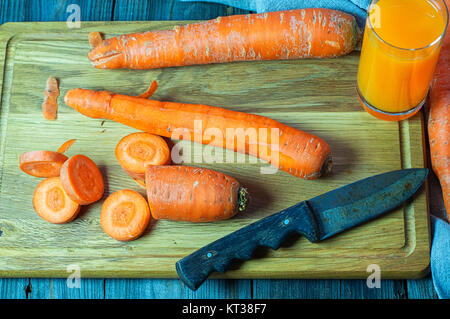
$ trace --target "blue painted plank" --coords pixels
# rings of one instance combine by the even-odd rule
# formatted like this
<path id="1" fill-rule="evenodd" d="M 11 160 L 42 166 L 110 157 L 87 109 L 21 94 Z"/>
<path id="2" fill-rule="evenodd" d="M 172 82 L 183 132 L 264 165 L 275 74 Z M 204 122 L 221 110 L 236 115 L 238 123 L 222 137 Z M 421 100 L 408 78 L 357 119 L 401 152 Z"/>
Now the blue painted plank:
<path id="1" fill-rule="evenodd" d="M 343 299 L 404 299 L 408 296 L 406 294 L 405 281 L 401 280 L 381 280 L 380 288 L 369 288 L 366 283 L 366 280 L 341 280 L 340 285 L 340 298 Z"/>
<path id="2" fill-rule="evenodd" d="M 407 280 L 407 295 L 408 299 L 437 299 L 438 297 L 434 289 L 431 277 L 429 276 L 423 279 L 415 280 Z"/>
<path id="3" fill-rule="evenodd" d="M 150 1 L 130 0 L 116 0 L 114 10 L 114 20 L 124 21 L 139 20 L 194 20 L 213 19 L 219 16 L 223 16 L 235 14 L 242 14 L 247 13 L 247 11 L 234 8 L 219 4 L 199 2 L 191 3 L 180 2 L 176 0 L 154 0 Z"/>
<path id="4" fill-rule="evenodd" d="M 69 5 L 74 4 L 78 5 L 80 8 L 80 13 L 81 21 L 105 20 L 107 21 L 111 20 L 114 0 L 0 0 L 0 24 L 5 22 L 24 21 L 66 21 L 70 14 L 67 11 Z"/>
<path id="5" fill-rule="evenodd" d="M 261 280 L 253 280 L 253 298 L 256 299 L 334 299 L 339 298 L 339 280 Z"/>
<path id="6" fill-rule="evenodd" d="M 122 298 L 143 299 L 203 299 L 207 298 L 214 299 L 227 299 L 231 298 L 242 299 L 247 299 L 251 298 L 251 280 L 207 280 L 197 291 L 193 292 L 179 280 L 175 279 L 106 279 L 105 284 L 105 298 L 110 299 Z"/>
<path id="7" fill-rule="evenodd" d="M 80 279 L 80 287 L 68 286 L 66 278 L 57 278 L 53 279 L 49 278 L 32 278 L 30 281 L 30 291 L 28 294 L 29 299 L 104 299 L 104 279 Z"/>
<path id="8" fill-rule="evenodd" d="M 0 299 L 27 299 L 27 289 L 29 285 L 29 279 L 25 278 L 19 278 L 15 279 L 7 278 L 0 278 Z"/>

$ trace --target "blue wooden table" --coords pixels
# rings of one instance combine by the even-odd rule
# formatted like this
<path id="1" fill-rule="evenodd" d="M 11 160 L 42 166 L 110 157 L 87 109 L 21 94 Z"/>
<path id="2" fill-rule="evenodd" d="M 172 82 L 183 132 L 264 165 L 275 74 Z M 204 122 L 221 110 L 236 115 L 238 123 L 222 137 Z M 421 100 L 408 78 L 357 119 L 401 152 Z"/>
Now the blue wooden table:
<path id="1" fill-rule="evenodd" d="M 66 279 L 34 278 L 4 279 L 0 278 L 0 299 L 11 298 L 26 298 L 31 299 L 48 298 L 209 298 L 340 298 L 425 299 L 438 298 L 432 286 L 431 277 L 418 280 L 383 280 L 380 288 L 368 288 L 365 280 L 209 280 L 194 294 L 177 279 L 81 279 L 81 288 L 69 288 L 66 284 Z M 0 0 L 0 24 L 13 21 L 66 21 L 69 15 L 66 8 L 71 4 L 79 4 L 81 11 L 81 21 L 140 20 L 175 20 L 212 19 L 218 16 L 247 13 L 246 11 L 211 3 L 183 3 L 176 0 L 14 0 Z"/>

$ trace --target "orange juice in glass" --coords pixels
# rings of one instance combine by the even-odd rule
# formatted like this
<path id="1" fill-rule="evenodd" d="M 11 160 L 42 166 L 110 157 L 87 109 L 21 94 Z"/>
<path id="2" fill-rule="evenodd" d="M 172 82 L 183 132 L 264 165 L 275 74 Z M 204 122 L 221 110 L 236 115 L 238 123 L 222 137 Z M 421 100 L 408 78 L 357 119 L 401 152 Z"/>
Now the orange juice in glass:
<path id="1" fill-rule="evenodd" d="M 448 21 L 448 11 L 444 0 L 373 0 L 369 6 L 360 59 L 357 80 L 357 90 L 361 104 L 369 113 L 384 120 L 397 121 L 405 119 L 415 114 L 424 104 L 438 58 L 441 45 L 446 29 Z"/>

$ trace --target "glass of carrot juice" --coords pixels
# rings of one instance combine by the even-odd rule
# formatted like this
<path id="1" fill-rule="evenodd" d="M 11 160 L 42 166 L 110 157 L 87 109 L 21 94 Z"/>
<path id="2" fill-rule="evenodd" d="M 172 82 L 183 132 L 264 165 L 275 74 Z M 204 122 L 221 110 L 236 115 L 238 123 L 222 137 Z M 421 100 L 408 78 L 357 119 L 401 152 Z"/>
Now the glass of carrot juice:
<path id="1" fill-rule="evenodd" d="M 391 121 L 399 121 L 410 117 L 419 111 L 425 101 L 438 58 L 441 45 L 448 23 L 448 10 L 444 0 L 372 0 L 368 11 L 361 52 L 357 80 L 357 91 L 360 102 L 366 111 L 378 118 Z"/>

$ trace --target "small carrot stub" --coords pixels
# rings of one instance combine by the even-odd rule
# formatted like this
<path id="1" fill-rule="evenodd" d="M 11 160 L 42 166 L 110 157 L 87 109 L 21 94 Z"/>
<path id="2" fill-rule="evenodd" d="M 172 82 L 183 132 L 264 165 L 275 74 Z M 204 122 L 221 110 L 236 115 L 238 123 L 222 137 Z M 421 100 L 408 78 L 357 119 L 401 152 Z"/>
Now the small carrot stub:
<path id="1" fill-rule="evenodd" d="M 68 159 L 68 157 L 63 154 L 57 152 L 49 151 L 31 151 L 22 154 L 19 159 L 20 169 L 26 173 L 33 176 L 42 178 L 55 177 L 59 176 L 61 168 Z"/>
<path id="2" fill-rule="evenodd" d="M 57 99 L 60 93 L 59 90 L 58 81 L 55 77 L 50 77 L 47 81 L 46 87 L 44 93 L 45 97 L 44 101 L 42 105 L 42 112 L 45 119 L 50 120 L 55 120 L 57 117 L 57 110 L 58 108 Z"/>
<path id="3" fill-rule="evenodd" d="M 106 234 L 115 239 L 121 241 L 128 241 L 133 240 L 141 236 L 150 222 L 151 216 L 148 204 L 144 197 L 135 191 L 127 189 L 124 189 L 113 193 L 106 199 L 102 206 L 100 219 L 102 227 Z"/>
<path id="4" fill-rule="evenodd" d="M 103 41 L 103 37 L 101 33 L 99 32 L 90 32 L 88 38 L 89 36 L 89 43 L 92 48 L 94 48 L 101 44 Z"/>
<path id="5" fill-rule="evenodd" d="M 116 158 L 123 169 L 132 177 L 137 180 L 144 181 L 145 179 L 145 165 L 166 165 L 170 160 L 170 150 L 165 140 L 159 136 L 144 132 L 136 132 L 128 135 L 121 139 L 117 145 L 115 150 Z"/>
<path id="6" fill-rule="evenodd" d="M 248 201 L 248 195 L 246 189 L 241 187 L 237 180 L 222 173 L 207 169 L 194 167 L 174 165 L 168 166 L 152 166 L 150 165 L 146 167 L 146 174 L 147 196 L 152 216 L 155 219 L 167 219 L 180 221 L 199 222 L 210 222 L 228 219 L 246 208 Z"/>
<path id="7" fill-rule="evenodd" d="M 76 139 L 71 139 L 67 141 L 61 145 L 57 151 L 57 152 L 62 153 L 66 152 L 76 141 Z"/>
<path id="8" fill-rule="evenodd" d="M 89 158 L 83 155 L 75 155 L 65 162 L 61 169 L 60 176 L 62 185 L 64 190 L 71 199 L 81 205 L 87 205 L 97 201 L 103 196 L 104 190 L 104 182 L 100 171 L 96 164 Z"/>
<path id="9" fill-rule="evenodd" d="M 77 216 L 80 209 L 80 205 L 70 199 L 64 191 L 59 177 L 53 177 L 43 180 L 37 187 L 33 196 L 33 205 L 36 212 L 40 217 L 49 222 L 59 224 L 70 222 Z"/>

